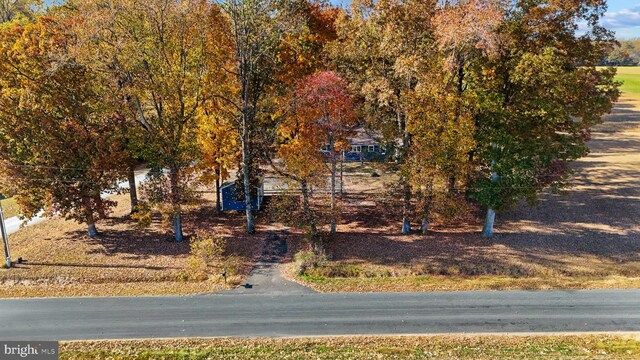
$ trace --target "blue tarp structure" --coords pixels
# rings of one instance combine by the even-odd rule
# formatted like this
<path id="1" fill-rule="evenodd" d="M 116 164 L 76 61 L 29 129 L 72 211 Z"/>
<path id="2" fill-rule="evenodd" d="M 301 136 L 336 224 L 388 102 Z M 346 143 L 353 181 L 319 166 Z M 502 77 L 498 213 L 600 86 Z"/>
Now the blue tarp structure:
<path id="1" fill-rule="evenodd" d="M 222 186 L 220 192 L 221 190 L 222 204 L 222 211 L 242 211 L 246 210 L 244 199 L 240 200 L 236 199 L 236 183 L 230 183 Z M 264 186 L 261 182 L 258 192 L 258 196 L 254 198 L 252 206 L 253 210 L 259 210 L 263 202 L 264 198 Z"/>

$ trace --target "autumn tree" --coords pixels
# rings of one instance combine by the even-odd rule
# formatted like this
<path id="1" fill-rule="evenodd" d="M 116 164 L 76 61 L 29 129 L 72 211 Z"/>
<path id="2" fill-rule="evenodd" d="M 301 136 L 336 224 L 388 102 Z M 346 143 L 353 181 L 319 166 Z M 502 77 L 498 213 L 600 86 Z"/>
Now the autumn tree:
<path id="1" fill-rule="evenodd" d="M 168 173 L 167 180 L 150 182 L 159 186 L 154 192 L 156 201 L 169 203 L 176 242 L 182 240 L 182 204 L 189 201 L 188 193 L 195 163 L 201 154 L 197 141 L 198 113 L 205 100 L 205 88 L 211 84 L 206 81 L 210 71 L 218 71 L 212 64 L 221 66 L 226 63 L 227 53 L 217 46 L 224 41 L 227 23 L 218 6 L 204 0 L 154 1 L 125 0 L 111 1 L 79 0 L 75 5 L 84 20 L 84 24 L 92 30 L 88 38 L 94 42 L 95 60 L 104 69 L 110 70 L 114 80 L 123 84 L 121 92 L 130 105 L 131 115 L 143 127 L 145 144 L 140 155 L 148 161 L 155 174 L 161 174 L 166 169 Z M 210 93 L 216 89 L 207 89 Z"/>
<path id="2" fill-rule="evenodd" d="M 328 159 L 330 166 L 331 223 L 330 228 L 331 234 L 336 233 L 336 184 L 338 153 L 347 148 L 346 136 L 355 124 L 355 108 L 354 99 L 348 88 L 348 83 L 334 72 L 320 72 L 306 78 L 301 82 L 296 91 L 297 102 L 296 107 L 296 117 L 302 120 L 296 123 L 302 129 L 313 133 L 301 133 L 298 138 L 309 142 L 310 149 L 304 150 L 298 145 L 298 151 L 316 151 L 315 157 L 317 161 L 323 139 L 328 147 Z M 298 165 L 302 172 L 310 175 L 319 168 L 316 160 L 316 166 L 311 163 Z M 289 157 L 298 157 L 298 164 L 301 160 L 297 154 Z"/>
<path id="3" fill-rule="evenodd" d="M 527 1 L 504 4 L 505 20 L 498 30 L 498 56 L 486 62 L 480 74 L 480 110 L 478 114 L 476 138 L 478 146 L 476 153 L 480 169 L 479 177 L 473 186 L 476 199 L 488 209 L 483 233 L 483 237 L 492 237 L 496 211 L 508 209 L 523 199 L 534 205 L 544 188 L 561 186 L 570 172 L 569 163 L 589 153 L 587 144 L 592 126 L 601 122 L 602 115 L 610 111 L 618 93 L 613 70 L 598 70 L 596 66 L 613 44 L 613 34 L 597 25 L 606 8 L 605 1 L 567 0 Z M 587 22 L 589 29 L 584 35 L 577 35 L 577 22 Z"/>
<path id="4" fill-rule="evenodd" d="M 215 111 L 211 110 L 201 110 L 200 118 L 197 132 L 198 134 L 198 139 L 201 149 L 201 156 L 198 160 L 197 170 L 201 173 L 200 180 L 205 184 L 215 184 L 216 200 L 216 212 L 222 211 L 221 200 L 221 186 L 224 181 L 229 178 L 229 173 L 236 163 L 239 152 L 239 144 L 236 131 L 226 118 Z"/>
<path id="5" fill-rule="evenodd" d="M 42 3 L 40 0 L 0 0 L 0 23 L 6 23 L 14 21 L 30 21 L 34 20 L 37 11 L 36 7 Z"/>
<path id="6" fill-rule="evenodd" d="M 235 61 L 233 54 L 233 45 L 231 35 L 227 28 L 225 27 L 212 45 L 217 53 L 223 56 L 210 56 L 203 89 L 203 102 L 198 111 L 198 124 L 197 133 L 201 154 L 197 162 L 196 168 L 200 174 L 200 181 L 207 185 L 215 184 L 216 202 L 216 209 L 218 213 L 222 210 L 221 195 L 221 185 L 229 177 L 230 170 L 236 166 L 240 153 L 240 142 L 237 129 L 238 124 L 236 121 L 237 107 L 229 100 L 238 93 L 238 86 L 233 72 L 228 70 L 233 68 Z"/>
<path id="7" fill-rule="evenodd" d="M 112 135 L 112 129 L 119 126 L 122 119 L 106 111 L 101 101 L 103 91 L 99 75 L 75 61 L 69 50 L 75 40 L 65 19 L 42 17 L 35 24 L 10 26 L 0 29 L 0 141 L 0 185 L 5 193 L 16 195 L 23 215 L 29 219 L 44 209 L 47 215 L 59 215 L 87 224 L 89 237 L 97 236 L 96 221 L 106 217 L 115 203 L 102 197 L 103 193 L 116 190 L 118 181 L 124 176 L 121 170 L 122 157 L 120 140 Z"/>
<path id="8" fill-rule="evenodd" d="M 317 218 L 316 214 L 312 209 L 311 192 L 314 185 L 322 186 L 326 178 L 324 159 L 320 150 L 326 143 L 326 138 L 315 119 L 307 118 L 304 111 L 298 111 L 299 107 L 308 105 L 300 96 L 304 81 L 318 71 L 327 68 L 329 64 L 324 50 L 327 44 L 336 38 L 334 23 L 340 10 L 323 1 L 304 1 L 300 9 L 301 25 L 299 31 L 288 34 L 279 51 L 278 57 L 280 61 L 275 75 L 276 81 L 271 86 L 269 98 L 275 105 L 276 111 L 273 115 L 276 122 L 273 154 L 281 161 L 269 161 L 276 173 L 294 182 L 300 190 L 302 197 L 302 212 L 301 225 L 308 227 L 310 237 L 318 241 Z"/>
<path id="9" fill-rule="evenodd" d="M 382 134 L 389 150 L 395 149 L 393 161 L 400 166 L 400 177 L 399 184 L 402 189 L 403 209 L 402 234 L 408 234 L 411 230 L 411 222 L 413 194 L 410 178 L 410 170 L 407 164 L 411 147 L 412 135 L 407 126 L 408 95 L 413 93 L 418 82 L 417 76 L 426 59 L 432 54 L 433 42 L 432 21 L 436 6 L 436 1 L 390 0 L 377 1 L 363 0 L 352 2 L 350 17 L 345 14 L 338 17 L 336 25 L 338 38 L 331 46 L 331 56 L 337 68 L 350 81 L 352 88 L 365 100 L 366 125 Z"/>
<path id="10" fill-rule="evenodd" d="M 424 234 L 428 233 L 432 216 L 439 210 L 446 209 L 456 210 L 461 200 L 451 196 L 451 177 L 467 178 L 472 170 L 469 160 L 469 152 L 475 148 L 473 111 L 476 100 L 470 96 L 460 97 L 447 86 L 448 72 L 433 68 L 425 78 L 421 78 L 409 100 L 410 107 L 407 112 L 407 128 L 413 135 L 412 147 L 407 163 L 411 173 L 411 183 L 417 196 L 418 212 L 422 217 L 421 229 Z"/>
<path id="11" fill-rule="evenodd" d="M 302 196 L 302 202 L 303 224 L 296 224 L 309 228 L 309 236 L 314 241 L 318 240 L 317 220 L 311 205 L 311 189 L 313 185 L 323 185 L 322 180 L 326 178 L 324 162 L 325 160 L 320 150 L 327 140 L 318 125 L 317 119 L 306 117 L 304 112 L 298 111 L 299 106 L 303 106 L 295 91 L 288 104 L 287 113 L 282 116 L 277 126 L 278 146 L 276 155 L 282 164 L 272 161 L 271 163 L 276 173 L 296 183 Z"/>
<path id="12" fill-rule="evenodd" d="M 251 234 L 255 232 L 253 217 L 253 182 L 258 163 L 257 155 L 258 139 L 262 138 L 259 125 L 260 116 L 265 114 L 265 105 L 264 100 L 267 87 L 273 82 L 279 61 L 278 54 L 285 38 L 299 28 L 298 13 L 298 3 L 290 0 L 222 0 L 221 5 L 229 19 L 231 36 L 235 59 L 235 64 L 229 71 L 235 75 L 238 86 L 237 92 L 226 99 L 235 111 L 235 120 L 241 145 L 241 171 L 242 187 L 246 210 L 247 232 Z"/>
<path id="13" fill-rule="evenodd" d="M 438 52 L 437 57 L 443 62 L 436 65 L 447 74 L 439 83 L 455 103 L 453 108 L 444 107 L 442 112 L 451 115 L 454 123 L 461 122 L 460 127 L 465 128 L 463 115 L 474 117 L 474 92 L 477 88 L 474 84 L 474 74 L 487 58 L 495 54 L 498 41 L 496 31 L 497 27 L 502 23 L 503 11 L 500 6 L 501 2 L 494 0 L 463 0 L 455 2 L 447 2 L 438 8 L 434 21 L 435 38 Z M 449 191 L 452 195 L 456 191 L 457 181 L 461 169 L 466 169 L 456 158 L 456 147 L 452 146 L 451 161 L 442 165 L 444 170 L 449 173 Z"/>

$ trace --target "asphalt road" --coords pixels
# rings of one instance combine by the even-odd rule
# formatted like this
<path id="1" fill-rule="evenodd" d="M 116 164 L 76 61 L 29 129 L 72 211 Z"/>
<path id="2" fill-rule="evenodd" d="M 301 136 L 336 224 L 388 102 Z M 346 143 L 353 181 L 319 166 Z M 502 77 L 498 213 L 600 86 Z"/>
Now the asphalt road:
<path id="1" fill-rule="evenodd" d="M 0 300 L 0 340 L 57 340 L 233 336 L 238 337 L 280 337 L 359 334 L 366 335 L 459 333 L 584 332 L 640 331 L 640 290 L 626 291 L 555 291 L 529 292 L 519 291 L 427 293 L 315 294 L 293 295 L 252 295 L 222 294 L 185 297 L 91 298 Z"/>

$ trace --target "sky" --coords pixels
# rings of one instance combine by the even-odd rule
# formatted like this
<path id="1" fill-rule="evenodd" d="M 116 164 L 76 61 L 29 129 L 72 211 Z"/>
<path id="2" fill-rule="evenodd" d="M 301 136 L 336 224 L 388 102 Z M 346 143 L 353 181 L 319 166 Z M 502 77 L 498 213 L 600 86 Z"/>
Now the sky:
<path id="1" fill-rule="evenodd" d="M 640 38 L 640 0 L 609 0 L 607 13 L 602 20 L 602 23 L 606 29 L 615 31 L 618 38 L 622 39 L 635 38 Z"/>

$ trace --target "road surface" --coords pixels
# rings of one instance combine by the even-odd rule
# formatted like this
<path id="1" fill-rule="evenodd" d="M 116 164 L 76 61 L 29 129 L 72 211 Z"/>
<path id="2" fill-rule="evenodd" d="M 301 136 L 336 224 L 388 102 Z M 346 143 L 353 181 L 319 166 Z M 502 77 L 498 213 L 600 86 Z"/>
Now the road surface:
<path id="1" fill-rule="evenodd" d="M 373 293 L 282 295 L 253 294 L 249 295 L 217 294 L 186 297 L 145 297 L 0 300 L 0 340 L 61 340 L 231 336 L 236 337 L 286 337 L 358 334 L 367 335 L 459 333 L 584 332 L 640 331 L 640 290 L 616 291 L 541 291 L 537 292 L 517 291 L 427 293 Z"/>

